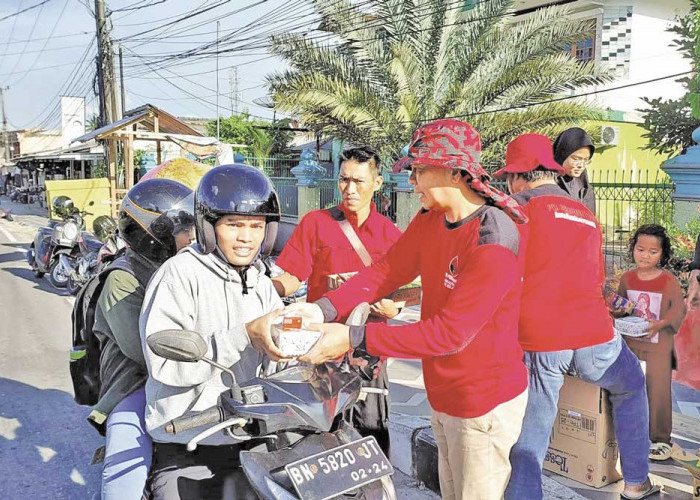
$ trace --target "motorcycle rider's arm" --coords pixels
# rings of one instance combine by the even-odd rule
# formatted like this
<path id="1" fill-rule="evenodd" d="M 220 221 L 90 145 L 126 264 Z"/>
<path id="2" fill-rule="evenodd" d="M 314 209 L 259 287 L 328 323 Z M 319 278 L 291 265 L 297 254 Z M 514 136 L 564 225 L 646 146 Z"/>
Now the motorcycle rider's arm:
<path id="1" fill-rule="evenodd" d="M 168 360 L 153 353 L 145 342 L 148 336 L 160 331 L 173 329 L 195 331 L 197 306 L 192 289 L 192 284 L 180 281 L 175 273 L 169 275 L 162 273 L 167 266 L 167 262 L 154 276 L 149 284 L 141 312 L 140 325 L 142 344 L 149 375 L 157 381 L 167 385 L 179 387 L 189 387 L 201 384 L 221 374 L 219 370 L 204 362 L 191 363 Z M 231 366 L 240 360 L 241 352 L 250 344 L 244 323 L 229 328 L 215 331 L 205 335 L 197 331 L 208 344 L 207 357 L 225 366 Z"/>
<path id="2" fill-rule="evenodd" d="M 124 271 L 115 270 L 108 275 L 97 304 L 111 333 L 121 352 L 127 357 L 145 368 L 146 364 L 141 346 L 139 334 L 139 315 L 145 291 L 134 275 Z"/>

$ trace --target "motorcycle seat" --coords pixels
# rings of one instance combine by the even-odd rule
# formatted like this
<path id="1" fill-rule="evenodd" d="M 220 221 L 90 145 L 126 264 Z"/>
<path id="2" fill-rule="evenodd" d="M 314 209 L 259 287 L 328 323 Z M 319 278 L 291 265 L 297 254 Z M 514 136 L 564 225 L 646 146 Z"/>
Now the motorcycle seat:
<path id="1" fill-rule="evenodd" d="M 83 236 L 83 240 L 87 248 L 92 251 L 98 251 L 102 247 L 103 243 L 93 235 L 85 232 L 81 235 Z"/>

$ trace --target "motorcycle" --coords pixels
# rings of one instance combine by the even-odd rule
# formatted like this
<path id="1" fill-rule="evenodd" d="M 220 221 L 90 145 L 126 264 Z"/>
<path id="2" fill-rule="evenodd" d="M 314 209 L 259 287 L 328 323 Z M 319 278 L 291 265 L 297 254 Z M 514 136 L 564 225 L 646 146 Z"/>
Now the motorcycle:
<path id="1" fill-rule="evenodd" d="M 67 289 L 72 295 L 76 295 L 82 286 L 93 276 L 99 272 L 110 262 L 116 258 L 116 254 L 124 247 L 124 242 L 117 235 L 117 225 L 110 216 L 98 216 L 93 223 L 93 234 L 83 231 L 78 240 L 79 255 L 75 259 L 68 278 Z"/>
<path id="2" fill-rule="evenodd" d="M 257 496 L 263 499 L 290 500 L 298 498 L 315 498 L 396 499 L 396 494 L 392 479 L 393 468 L 373 437 L 362 438 L 352 425 L 352 408 L 362 391 L 373 390 L 361 387 L 361 378 L 345 360 L 341 365 L 328 362 L 319 366 L 295 365 L 268 376 L 259 376 L 239 385 L 232 371 L 206 357 L 208 345 L 196 331 L 168 330 L 152 334 L 146 342 L 158 356 L 180 362 L 205 362 L 227 373 L 231 380 L 230 389 L 222 393 L 216 406 L 200 412 L 190 412 L 166 424 L 166 432 L 175 433 L 199 427 L 209 426 L 187 444 L 187 451 L 194 452 L 199 442 L 220 431 L 241 444 L 240 461 L 244 474 Z M 224 484 L 224 498 L 236 498 L 236 493 Z M 369 305 L 361 304 L 366 310 L 365 319 L 369 311 Z M 302 435 L 292 443 L 293 436 Z"/>
<path id="3" fill-rule="evenodd" d="M 78 241 L 81 231 L 84 227 L 84 216 L 92 214 L 74 209 L 71 201 L 71 208 L 67 210 L 56 211 L 63 221 L 50 220 L 48 226 L 39 228 L 27 254 L 27 259 L 36 277 L 40 278 L 47 274 L 51 284 L 57 288 L 63 288 L 67 286 L 70 274 L 79 251 L 78 246 Z M 95 203 L 90 201 L 90 205 Z"/>

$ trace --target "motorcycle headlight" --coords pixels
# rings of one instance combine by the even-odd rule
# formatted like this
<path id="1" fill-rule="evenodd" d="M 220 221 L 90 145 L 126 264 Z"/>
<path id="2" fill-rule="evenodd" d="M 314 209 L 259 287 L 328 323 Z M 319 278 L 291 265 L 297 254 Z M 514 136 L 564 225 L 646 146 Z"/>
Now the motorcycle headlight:
<path id="1" fill-rule="evenodd" d="M 66 222 L 63 229 L 63 233 L 64 237 L 70 239 L 74 239 L 77 237 L 78 233 L 78 225 L 72 222 Z"/>

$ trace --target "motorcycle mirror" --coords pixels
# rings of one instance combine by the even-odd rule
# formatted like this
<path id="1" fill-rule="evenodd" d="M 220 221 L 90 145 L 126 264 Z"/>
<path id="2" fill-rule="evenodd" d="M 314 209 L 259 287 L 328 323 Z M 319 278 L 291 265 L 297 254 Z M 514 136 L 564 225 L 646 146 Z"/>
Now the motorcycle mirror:
<path id="1" fill-rule="evenodd" d="M 93 206 L 95 202 L 94 201 L 90 201 L 88 204 L 88 206 Z"/>
<path id="2" fill-rule="evenodd" d="M 155 354 L 169 360 L 185 362 L 195 362 L 200 360 L 206 355 L 208 347 L 207 344 L 201 336 L 195 332 L 184 330 L 164 330 L 150 335 L 147 339 L 147 344 Z"/>

